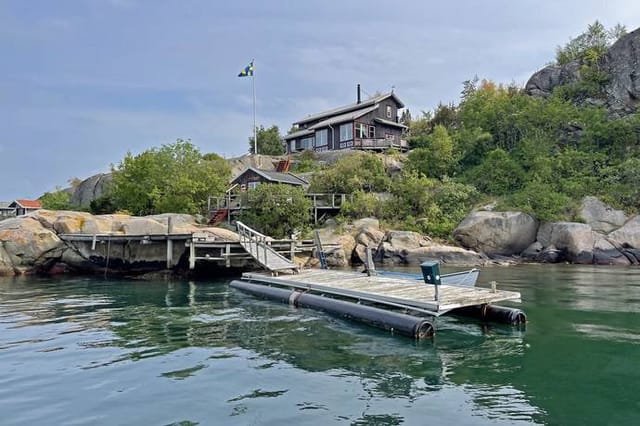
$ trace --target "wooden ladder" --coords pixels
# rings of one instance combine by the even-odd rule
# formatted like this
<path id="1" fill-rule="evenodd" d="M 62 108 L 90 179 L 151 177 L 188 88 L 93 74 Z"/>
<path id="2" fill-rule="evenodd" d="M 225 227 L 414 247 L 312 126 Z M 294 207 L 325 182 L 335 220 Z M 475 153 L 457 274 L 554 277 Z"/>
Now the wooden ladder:
<path id="1" fill-rule="evenodd" d="M 319 234 L 319 230 L 314 230 L 314 241 L 318 259 L 319 259 L 320 263 L 321 269 L 328 269 L 328 267 L 326 257 Z"/>

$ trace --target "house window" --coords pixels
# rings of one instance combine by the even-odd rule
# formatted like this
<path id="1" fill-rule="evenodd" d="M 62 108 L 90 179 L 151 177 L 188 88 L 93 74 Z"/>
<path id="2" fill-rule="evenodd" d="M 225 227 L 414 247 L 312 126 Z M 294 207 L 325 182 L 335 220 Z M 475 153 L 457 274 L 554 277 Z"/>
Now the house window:
<path id="1" fill-rule="evenodd" d="M 348 141 L 353 139 L 353 128 L 352 123 L 348 123 L 340 126 L 340 142 Z"/>
<path id="2" fill-rule="evenodd" d="M 368 136 L 368 125 L 361 123 L 356 123 L 355 129 L 356 131 L 356 138 L 361 138 L 359 139 L 367 138 Z"/>
<path id="3" fill-rule="evenodd" d="M 387 118 L 392 118 L 392 107 L 388 105 L 386 108 L 386 114 Z"/>
<path id="4" fill-rule="evenodd" d="M 328 145 L 328 131 L 327 129 L 323 129 L 315 132 L 315 146 L 318 147 L 323 147 L 327 145 Z"/>
<path id="5" fill-rule="evenodd" d="M 301 140 L 301 149 L 311 149 L 313 148 L 314 138 L 315 137 L 306 137 Z"/>
<path id="6" fill-rule="evenodd" d="M 375 126 L 368 126 L 368 134 L 369 138 L 374 139 L 375 139 Z"/>
<path id="7" fill-rule="evenodd" d="M 248 189 L 251 190 L 256 189 L 260 182 L 248 182 Z"/>

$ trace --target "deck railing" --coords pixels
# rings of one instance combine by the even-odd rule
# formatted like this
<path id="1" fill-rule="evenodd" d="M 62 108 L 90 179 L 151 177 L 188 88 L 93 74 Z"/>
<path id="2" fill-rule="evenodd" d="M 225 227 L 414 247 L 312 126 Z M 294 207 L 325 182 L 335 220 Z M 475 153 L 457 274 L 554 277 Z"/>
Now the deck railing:
<path id="1" fill-rule="evenodd" d="M 391 148 L 408 149 L 408 141 L 398 138 L 363 138 L 361 139 L 355 139 L 354 144 L 354 148 L 369 149 L 378 149 L 382 150 Z"/>

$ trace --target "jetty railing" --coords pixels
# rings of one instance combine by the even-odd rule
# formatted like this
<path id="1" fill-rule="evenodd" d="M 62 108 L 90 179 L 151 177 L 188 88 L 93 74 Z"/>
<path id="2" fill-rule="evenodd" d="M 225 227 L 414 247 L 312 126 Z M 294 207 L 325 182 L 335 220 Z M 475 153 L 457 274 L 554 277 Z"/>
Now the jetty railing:
<path id="1" fill-rule="evenodd" d="M 290 269 L 294 270 L 298 269 L 297 265 L 270 247 L 271 242 L 271 238 L 251 228 L 239 221 L 236 221 L 236 225 L 241 244 L 250 255 L 260 264 L 269 270 L 274 271 Z"/>

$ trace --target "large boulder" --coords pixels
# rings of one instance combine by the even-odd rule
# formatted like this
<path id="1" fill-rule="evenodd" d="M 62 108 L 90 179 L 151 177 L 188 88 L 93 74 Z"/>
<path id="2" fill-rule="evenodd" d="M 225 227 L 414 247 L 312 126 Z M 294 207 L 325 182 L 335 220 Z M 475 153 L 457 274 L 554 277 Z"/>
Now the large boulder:
<path id="1" fill-rule="evenodd" d="M 0 276 L 7 275 L 14 275 L 15 271 L 11 259 L 9 255 L 6 251 L 2 242 L 0 242 Z"/>
<path id="2" fill-rule="evenodd" d="M 431 241 L 419 233 L 411 231 L 400 231 L 392 230 L 387 232 L 385 237 L 385 241 L 389 242 L 396 252 L 401 252 L 419 248 L 429 245 Z"/>
<path id="3" fill-rule="evenodd" d="M 624 254 L 603 235 L 594 232 L 593 261 L 593 263 L 603 265 L 629 265 L 631 262 L 628 257 Z"/>
<path id="4" fill-rule="evenodd" d="M 70 204 L 74 206 L 85 208 L 89 207 L 91 202 L 105 193 L 107 187 L 112 181 L 112 175 L 109 173 L 106 174 L 102 173 L 90 177 L 82 181 L 68 190 L 71 192 L 70 200 Z"/>
<path id="5" fill-rule="evenodd" d="M 633 217 L 629 220 L 620 228 L 610 233 L 609 238 L 625 248 L 640 249 L 640 215 Z"/>
<path id="6" fill-rule="evenodd" d="M 87 220 L 90 220 L 94 217 L 89 213 L 85 212 L 67 211 L 61 211 L 41 209 L 29 215 L 33 218 L 39 221 L 45 228 L 53 231 L 59 234 L 66 234 L 81 233 L 84 225 Z"/>
<path id="7" fill-rule="evenodd" d="M 538 234 L 537 240 L 545 247 L 545 251 L 551 247 L 555 250 L 559 250 L 565 255 L 559 257 L 572 263 L 587 264 L 593 263 L 594 233 L 591 227 L 587 224 L 570 222 L 553 222 L 541 224 Z"/>
<path id="8" fill-rule="evenodd" d="M 617 210 L 601 201 L 595 197 L 584 197 L 579 213 L 579 217 L 586 223 L 591 226 L 592 229 L 597 232 L 607 233 L 622 226 L 628 218 L 622 210 Z"/>
<path id="9" fill-rule="evenodd" d="M 409 250 L 404 257 L 404 263 L 411 265 L 419 265 L 425 261 L 439 260 L 441 263 L 461 265 L 480 265 L 486 263 L 487 257 L 473 251 L 458 247 L 438 244 L 430 244 L 430 245 Z"/>
<path id="10" fill-rule="evenodd" d="M 356 245 L 356 241 L 353 235 L 349 234 L 344 234 L 340 228 L 333 222 L 329 222 L 329 226 L 321 229 L 318 232 L 325 254 L 328 265 L 334 267 L 345 267 L 350 264 Z"/>
<path id="11" fill-rule="evenodd" d="M 454 237 L 465 247 L 472 250 L 482 252 L 488 255 L 503 255 L 508 256 L 521 253 L 535 241 L 538 223 L 533 217 L 525 213 L 509 211 L 505 212 L 478 211 L 472 213 L 466 217 L 454 231 Z"/>
<path id="12" fill-rule="evenodd" d="M 120 229 L 125 235 L 146 235 L 167 233 L 168 231 L 167 225 L 161 223 L 148 217 L 133 217 L 130 219 L 123 223 Z"/>
<path id="13" fill-rule="evenodd" d="M 9 262 L 14 273 L 33 273 L 45 270 L 60 257 L 65 248 L 64 244 L 54 232 L 46 228 L 37 220 L 30 216 L 24 216 L 0 221 L 0 243 L 3 247 L 4 253 L 0 255 L 0 263 L 5 269 L 4 273 L 8 273 Z"/>
<path id="14" fill-rule="evenodd" d="M 640 30 L 636 30 L 624 36 L 611 46 L 603 57 L 599 60 L 598 67 L 607 77 L 607 81 L 601 94 L 593 97 L 588 97 L 583 100 L 586 104 L 601 106 L 605 106 L 613 117 L 621 117 L 637 111 L 640 98 L 640 79 L 637 78 L 640 73 Z M 546 97 L 550 95 L 556 87 L 580 81 L 581 77 L 582 62 L 576 60 L 563 65 L 550 65 L 535 73 L 525 85 L 525 92 L 531 95 Z"/>

